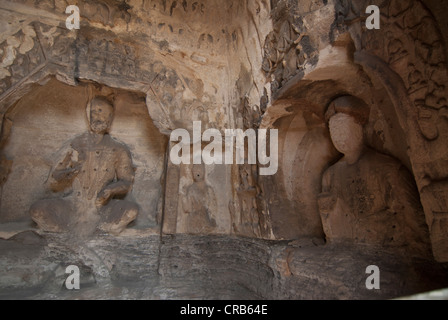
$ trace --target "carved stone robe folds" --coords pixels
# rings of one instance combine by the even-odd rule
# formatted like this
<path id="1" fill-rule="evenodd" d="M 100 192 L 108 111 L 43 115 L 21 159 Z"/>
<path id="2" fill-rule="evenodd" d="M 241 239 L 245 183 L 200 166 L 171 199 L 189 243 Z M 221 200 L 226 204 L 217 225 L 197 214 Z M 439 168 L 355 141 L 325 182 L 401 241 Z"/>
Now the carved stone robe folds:
<path id="1" fill-rule="evenodd" d="M 319 197 L 319 207 L 326 236 L 330 242 L 346 241 L 358 243 L 375 244 L 384 246 L 405 247 L 421 252 L 427 251 L 429 240 L 428 230 L 423 212 L 419 203 L 419 198 L 415 183 L 407 169 L 395 159 L 372 150 L 367 149 L 356 164 L 350 165 L 344 161 L 340 161 L 331 167 L 324 173 L 322 185 L 322 192 Z"/>

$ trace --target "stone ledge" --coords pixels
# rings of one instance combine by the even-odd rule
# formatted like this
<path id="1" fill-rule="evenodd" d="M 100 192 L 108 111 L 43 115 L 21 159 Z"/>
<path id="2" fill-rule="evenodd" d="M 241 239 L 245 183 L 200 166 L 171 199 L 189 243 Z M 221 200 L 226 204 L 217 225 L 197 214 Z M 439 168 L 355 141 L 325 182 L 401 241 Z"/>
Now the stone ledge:
<path id="1" fill-rule="evenodd" d="M 408 257 L 402 253 L 390 252 L 367 246 L 330 245 L 314 244 L 311 238 L 293 242 L 262 240 L 232 236 L 203 236 L 181 235 L 169 236 L 149 235 L 143 231 L 139 234 L 116 237 L 108 235 L 98 235 L 82 242 L 72 242 L 62 235 L 25 232 L 7 240 L 0 240 L 0 297 L 7 299 L 13 298 L 30 299 L 246 299 L 390 299 L 438 289 L 448 286 L 446 275 L 448 266 L 425 260 Z M 64 284 L 66 277 L 65 268 L 72 264 L 79 266 L 81 273 L 81 290 L 66 291 Z M 367 265 L 377 264 L 381 271 L 381 290 L 367 290 L 365 286 Z"/>

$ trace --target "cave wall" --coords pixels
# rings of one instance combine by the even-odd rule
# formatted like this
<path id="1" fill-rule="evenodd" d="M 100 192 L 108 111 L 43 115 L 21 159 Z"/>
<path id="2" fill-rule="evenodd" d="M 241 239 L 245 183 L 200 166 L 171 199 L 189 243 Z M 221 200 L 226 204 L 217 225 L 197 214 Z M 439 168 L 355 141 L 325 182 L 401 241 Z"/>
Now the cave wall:
<path id="1" fill-rule="evenodd" d="M 1 220 L 10 221 L 11 217 L 24 218 L 28 200 L 17 198 L 13 188 L 20 188 L 21 170 L 29 167 L 30 155 L 24 155 L 18 162 L 11 158 L 24 152 L 28 142 L 22 136 L 33 128 L 25 122 L 38 121 L 52 110 L 47 103 L 33 109 L 39 116 L 27 115 L 26 100 L 54 86 L 60 105 L 70 96 L 78 94 L 80 98 L 67 112 L 75 112 L 71 128 L 52 141 L 46 152 L 31 147 L 34 156 L 44 157 L 85 125 L 82 103 L 87 100 L 83 89 L 88 81 L 123 93 L 123 111 L 130 102 L 133 121 L 126 111 L 119 114 L 114 133 L 132 148 L 138 168 L 133 193 L 148 210 L 148 224 L 159 223 L 164 233 L 190 233 L 180 204 L 192 183 L 192 166 L 176 166 L 160 162 L 169 146 L 167 137 L 176 127 L 191 130 L 194 119 L 202 121 L 202 129 L 253 128 L 279 128 L 280 169 L 274 177 L 260 177 L 257 166 L 206 166 L 205 183 L 217 197 L 216 212 L 218 227 L 212 232 L 275 239 L 294 239 L 302 236 L 325 238 L 316 202 L 323 172 L 341 156 L 332 147 L 324 119 L 326 107 L 337 96 L 348 94 L 361 98 L 371 107 L 370 121 L 366 127 L 368 145 L 399 160 L 412 172 L 419 191 L 436 259 L 446 261 L 446 149 L 443 141 L 446 134 L 446 24 L 441 17 L 445 5 L 432 1 L 372 1 L 381 8 L 381 30 L 367 30 L 364 25 L 366 1 L 323 0 L 319 1 L 231 1 L 85 0 L 78 3 L 81 14 L 81 30 L 66 30 L 65 25 L 67 0 L 22 1 L 4 1 L 0 4 L 1 26 L 0 109 L 2 125 L 2 203 Z M 31 175 L 35 181 L 43 181 L 48 161 L 42 158 L 40 168 Z M 37 199 L 45 189 L 27 185 L 28 199 Z M 142 117 L 143 98 L 149 115 L 142 124 L 135 119 Z M 245 185 L 244 176 L 250 176 L 250 183 Z M 70 86 L 59 92 L 57 86 Z M 17 213 L 11 208 L 19 203 Z M 46 83 L 50 76 L 56 79 Z"/>

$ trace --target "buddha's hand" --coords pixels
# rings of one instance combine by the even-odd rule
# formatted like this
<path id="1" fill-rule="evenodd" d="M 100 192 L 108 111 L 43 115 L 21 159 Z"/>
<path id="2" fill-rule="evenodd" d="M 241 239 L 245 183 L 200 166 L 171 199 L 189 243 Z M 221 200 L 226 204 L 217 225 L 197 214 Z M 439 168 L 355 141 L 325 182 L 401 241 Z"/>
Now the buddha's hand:
<path id="1" fill-rule="evenodd" d="M 104 206 L 110 199 L 113 195 L 113 193 L 111 189 L 107 187 L 106 187 L 99 193 L 96 199 L 96 206 L 99 207 Z"/>

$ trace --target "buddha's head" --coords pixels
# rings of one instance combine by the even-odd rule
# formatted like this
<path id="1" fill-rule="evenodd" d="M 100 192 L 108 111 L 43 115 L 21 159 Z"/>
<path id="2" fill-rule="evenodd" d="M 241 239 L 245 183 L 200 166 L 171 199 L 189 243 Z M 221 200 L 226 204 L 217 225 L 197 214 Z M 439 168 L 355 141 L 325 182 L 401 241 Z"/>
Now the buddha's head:
<path id="1" fill-rule="evenodd" d="M 369 107 L 361 100 L 351 96 L 345 96 L 336 99 L 331 103 L 326 113 L 326 119 L 328 123 L 330 134 L 334 147 L 340 152 L 349 158 L 357 160 L 363 149 L 364 143 L 363 127 L 367 123 L 369 114 Z"/>
<path id="2" fill-rule="evenodd" d="M 99 134 L 104 134 L 108 132 L 111 126 L 113 120 L 114 112 L 114 107 L 112 103 L 108 99 L 104 97 L 98 96 L 91 100 L 90 105 L 90 128 L 92 132 Z"/>

